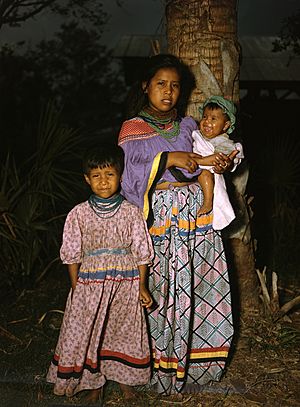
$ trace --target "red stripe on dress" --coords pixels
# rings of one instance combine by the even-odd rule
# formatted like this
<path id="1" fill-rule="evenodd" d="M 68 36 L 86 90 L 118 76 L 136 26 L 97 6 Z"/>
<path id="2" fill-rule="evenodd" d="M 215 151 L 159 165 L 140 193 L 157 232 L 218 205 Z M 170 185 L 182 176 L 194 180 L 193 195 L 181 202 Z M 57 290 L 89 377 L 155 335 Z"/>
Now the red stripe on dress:
<path id="1" fill-rule="evenodd" d="M 148 356 L 144 358 L 135 358 L 120 352 L 115 352 L 107 350 L 101 350 L 100 353 L 100 357 L 116 357 L 124 360 L 131 363 L 140 365 L 139 364 L 143 365 L 149 363 L 150 359 L 150 356 Z"/>
<path id="2" fill-rule="evenodd" d="M 229 351 L 229 346 L 225 346 L 227 347 L 210 348 L 198 349 L 191 349 L 189 352 L 189 354 L 206 353 L 210 353 L 224 351 Z"/>

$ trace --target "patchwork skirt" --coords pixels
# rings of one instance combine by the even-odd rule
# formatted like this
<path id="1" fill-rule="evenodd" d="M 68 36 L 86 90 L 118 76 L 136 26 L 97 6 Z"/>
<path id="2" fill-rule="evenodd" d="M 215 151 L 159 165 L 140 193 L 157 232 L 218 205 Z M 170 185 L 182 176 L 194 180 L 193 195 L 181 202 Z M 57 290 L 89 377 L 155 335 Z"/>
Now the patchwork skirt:
<path id="1" fill-rule="evenodd" d="M 212 230 L 212 213 L 198 217 L 197 212 L 203 202 L 203 193 L 198 183 L 183 187 L 172 187 L 168 190 L 157 190 L 153 195 L 154 223 L 150 230 L 155 248 L 155 258 L 149 276 L 149 287 L 157 306 L 149 315 L 149 321 L 153 353 L 154 371 L 151 382 L 158 392 L 166 395 L 183 391 L 186 384 L 203 385 L 211 381 L 218 381 L 223 373 L 233 334 L 230 288 L 226 260 L 220 233 Z"/>

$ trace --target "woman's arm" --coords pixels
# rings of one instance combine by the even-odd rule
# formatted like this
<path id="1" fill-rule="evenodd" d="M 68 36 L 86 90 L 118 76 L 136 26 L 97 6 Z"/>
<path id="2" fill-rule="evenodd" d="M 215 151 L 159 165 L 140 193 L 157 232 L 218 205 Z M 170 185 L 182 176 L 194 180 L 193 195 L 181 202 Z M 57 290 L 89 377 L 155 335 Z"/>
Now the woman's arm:
<path id="1" fill-rule="evenodd" d="M 194 173 L 198 166 L 197 160 L 204 158 L 200 155 L 192 152 L 176 151 L 174 152 L 168 152 L 168 155 L 166 164 L 166 168 L 169 168 L 174 166 L 177 167 L 182 168 L 186 170 L 190 173 Z"/>

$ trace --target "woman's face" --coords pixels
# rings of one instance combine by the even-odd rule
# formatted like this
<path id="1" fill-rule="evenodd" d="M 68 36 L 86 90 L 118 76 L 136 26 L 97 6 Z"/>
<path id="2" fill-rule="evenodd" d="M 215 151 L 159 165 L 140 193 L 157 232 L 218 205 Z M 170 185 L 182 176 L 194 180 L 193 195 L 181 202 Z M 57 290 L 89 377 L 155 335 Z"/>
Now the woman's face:
<path id="1" fill-rule="evenodd" d="M 143 82 L 143 88 L 148 97 L 148 103 L 150 107 L 159 112 L 167 112 L 171 110 L 176 104 L 178 100 L 180 93 L 180 76 L 175 68 L 160 68 L 152 78 L 147 88 L 147 83 Z"/>

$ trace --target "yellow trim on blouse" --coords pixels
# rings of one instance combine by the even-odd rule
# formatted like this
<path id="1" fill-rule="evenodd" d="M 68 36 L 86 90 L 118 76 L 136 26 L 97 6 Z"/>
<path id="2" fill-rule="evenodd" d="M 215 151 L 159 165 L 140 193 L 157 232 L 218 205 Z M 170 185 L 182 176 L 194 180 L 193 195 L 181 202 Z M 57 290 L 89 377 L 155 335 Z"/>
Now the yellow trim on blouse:
<path id="1" fill-rule="evenodd" d="M 155 178 L 157 174 L 162 152 L 160 152 L 154 158 L 150 174 L 148 181 L 146 190 L 144 196 L 144 203 L 143 210 L 144 218 L 147 219 L 149 214 L 149 201 L 148 196 L 150 189 L 153 184 Z"/>

